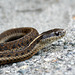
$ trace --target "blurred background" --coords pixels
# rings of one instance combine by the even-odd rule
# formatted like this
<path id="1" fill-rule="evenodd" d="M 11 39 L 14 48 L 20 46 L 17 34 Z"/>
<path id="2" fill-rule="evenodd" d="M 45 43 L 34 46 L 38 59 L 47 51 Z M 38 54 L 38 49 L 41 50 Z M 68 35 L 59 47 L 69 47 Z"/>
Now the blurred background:
<path id="1" fill-rule="evenodd" d="M 47 30 L 54 28 L 66 28 L 66 29 L 71 26 L 72 26 L 72 20 L 73 18 L 71 17 L 75 16 L 75 0 L 0 0 L 0 32 L 2 32 L 8 29 L 18 27 L 32 27 L 36 28 L 39 32 L 40 33 Z"/>

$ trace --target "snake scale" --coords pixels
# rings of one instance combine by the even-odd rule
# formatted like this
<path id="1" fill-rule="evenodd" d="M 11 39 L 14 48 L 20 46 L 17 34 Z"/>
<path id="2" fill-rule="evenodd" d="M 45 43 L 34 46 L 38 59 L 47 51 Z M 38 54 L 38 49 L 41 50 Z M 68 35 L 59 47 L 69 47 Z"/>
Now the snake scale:
<path id="1" fill-rule="evenodd" d="M 47 44 L 51 43 L 56 40 L 64 36 L 65 35 L 65 31 L 62 29 L 57 28 L 55 29 L 49 30 L 40 34 L 39 34 L 37 30 L 31 27 L 24 27 L 20 28 L 16 28 L 8 30 L 0 34 L 0 65 L 11 63 L 16 62 L 23 61 L 30 58 L 35 54 L 41 49 L 47 45 Z"/>

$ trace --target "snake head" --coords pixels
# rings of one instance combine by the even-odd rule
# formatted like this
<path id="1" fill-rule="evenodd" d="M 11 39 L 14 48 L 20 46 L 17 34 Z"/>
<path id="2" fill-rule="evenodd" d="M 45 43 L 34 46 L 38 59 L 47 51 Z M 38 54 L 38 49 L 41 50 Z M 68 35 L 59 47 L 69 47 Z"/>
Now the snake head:
<path id="1" fill-rule="evenodd" d="M 42 33 L 43 37 L 41 38 L 44 39 L 54 37 L 55 39 L 55 37 L 59 38 L 64 36 L 66 32 L 64 29 L 53 29 Z"/>
<path id="2" fill-rule="evenodd" d="M 46 43 L 56 41 L 56 40 L 61 38 L 65 35 L 66 31 L 63 29 L 55 28 L 57 29 L 53 29 L 42 33 L 42 37 L 41 42 Z"/>

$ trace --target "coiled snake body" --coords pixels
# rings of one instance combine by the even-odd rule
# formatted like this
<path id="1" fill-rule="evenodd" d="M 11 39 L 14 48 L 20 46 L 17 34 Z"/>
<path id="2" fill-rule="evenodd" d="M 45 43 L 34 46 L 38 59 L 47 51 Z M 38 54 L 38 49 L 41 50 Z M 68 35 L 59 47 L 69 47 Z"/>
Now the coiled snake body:
<path id="1" fill-rule="evenodd" d="M 38 33 L 36 29 L 28 27 L 23 28 L 25 27 L 21 28 L 17 28 L 8 30 L 0 34 L 0 65 L 14 62 L 22 61 L 30 58 L 35 54 L 41 49 L 47 45 L 47 44 L 52 42 L 64 36 L 65 35 L 65 31 L 62 29 L 54 29 L 44 32 L 40 34 Z"/>

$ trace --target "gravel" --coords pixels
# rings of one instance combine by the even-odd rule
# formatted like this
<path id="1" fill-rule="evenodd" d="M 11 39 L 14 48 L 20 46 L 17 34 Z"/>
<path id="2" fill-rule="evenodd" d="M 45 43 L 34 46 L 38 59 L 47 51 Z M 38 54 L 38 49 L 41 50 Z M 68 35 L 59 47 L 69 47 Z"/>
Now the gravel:
<path id="1" fill-rule="evenodd" d="M 39 53 L 35 55 L 31 58 L 27 60 L 24 61 L 11 64 L 1 65 L 0 68 L 0 75 L 75 75 L 75 0 L 0 0 L 0 33 L 8 29 L 19 27 L 33 27 L 37 29 L 39 33 L 41 33 L 48 30 L 55 28 L 62 28 L 66 30 L 66 34 L 63 38 L 56 41 L 39 51 Z"/>

